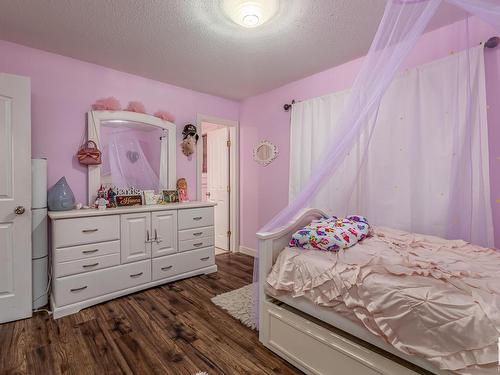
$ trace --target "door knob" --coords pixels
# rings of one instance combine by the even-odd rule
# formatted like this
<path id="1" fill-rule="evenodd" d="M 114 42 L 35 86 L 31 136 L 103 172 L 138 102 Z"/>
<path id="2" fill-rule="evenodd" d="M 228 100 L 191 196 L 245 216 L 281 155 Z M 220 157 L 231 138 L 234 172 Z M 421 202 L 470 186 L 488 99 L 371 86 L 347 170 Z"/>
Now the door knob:
<path id="1" fill-rule="evenodd" d="M 210 191 L 209 193 L 208 191 L 206 194 L 207 197 L 210 197 L 211 195 Z"/>
<path id="2" fill-rule="evenodd" d="M 25 212 L 25 208 L 22 206 L 17 206 L 14 211 L 16 213 L 14 214 L 20 215 L 24 213 Z"/>

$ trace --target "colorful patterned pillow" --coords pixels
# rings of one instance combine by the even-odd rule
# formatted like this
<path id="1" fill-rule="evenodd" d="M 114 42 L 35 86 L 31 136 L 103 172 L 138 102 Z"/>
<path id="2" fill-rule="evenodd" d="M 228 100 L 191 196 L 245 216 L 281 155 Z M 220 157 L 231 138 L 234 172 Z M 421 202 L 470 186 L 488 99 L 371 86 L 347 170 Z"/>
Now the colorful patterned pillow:
<path id="1" fill-rule="evenodd" d="M 365 217 L 357 215 L 354 215 L 343 218 L 331 217 L 313 221 L 308 225 L 294 233 L 290 242 L 289 246 L 294 247 L 298 247 L 306 249 L 313 249 L 327 251 L 337 251 L 342 248 L 347 248 L 354 245 L 368 236 L 370 227 Z"/>

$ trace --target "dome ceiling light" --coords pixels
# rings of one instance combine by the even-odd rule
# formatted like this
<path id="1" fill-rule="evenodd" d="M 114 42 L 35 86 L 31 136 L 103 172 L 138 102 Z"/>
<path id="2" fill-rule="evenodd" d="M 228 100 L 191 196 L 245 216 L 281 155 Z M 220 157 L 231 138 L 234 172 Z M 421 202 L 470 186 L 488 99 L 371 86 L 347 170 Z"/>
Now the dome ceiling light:
<path id="1" fill-rule="evenodd" d="M 275 15 L 278 9 L 278 0 L 223 0 L 223 9 L 225 13 L 232 21 L 241 26 L 248 28 L 255 28 L 265 23 Z"/>

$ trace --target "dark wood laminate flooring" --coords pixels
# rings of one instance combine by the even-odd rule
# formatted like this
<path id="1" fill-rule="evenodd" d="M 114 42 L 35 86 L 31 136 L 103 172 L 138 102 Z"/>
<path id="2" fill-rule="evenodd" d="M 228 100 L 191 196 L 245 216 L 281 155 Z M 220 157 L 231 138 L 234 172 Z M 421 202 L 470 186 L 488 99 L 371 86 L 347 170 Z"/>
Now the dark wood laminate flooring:
<path id="1" fill-rule="evenodd" d="M 285 362 L 259 343 L 257 333 L 245 327 L 211 302 L 210 297 L 250 284 L 252 280 L 253 258 L 239 254 L 225 254 L 215 257 L 220 271 L 214 274 L 196 277 L 153 288 L 88 308 L 76 314 L 54 320 L 45 313 L 36 313 L 33 318 L 0 325 L 0 374 L 172 374 L 193 375 L 199 371 L 205 371 L 209 374 L 301 374 L 301 372 Z"/>

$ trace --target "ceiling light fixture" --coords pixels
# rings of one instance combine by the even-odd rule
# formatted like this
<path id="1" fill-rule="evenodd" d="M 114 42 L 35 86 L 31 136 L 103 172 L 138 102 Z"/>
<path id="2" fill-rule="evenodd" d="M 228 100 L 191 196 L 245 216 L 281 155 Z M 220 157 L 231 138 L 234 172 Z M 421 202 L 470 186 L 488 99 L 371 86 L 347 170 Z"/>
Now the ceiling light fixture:
<path id="1" fill-rule="evenodd" d="M 223 0 L 223 10 L 230 19 L 241 26 L 248 28 L 254 28 L 259 26 L 266 22 L 274 16 L 278 9 L 278 0 Z"/>

